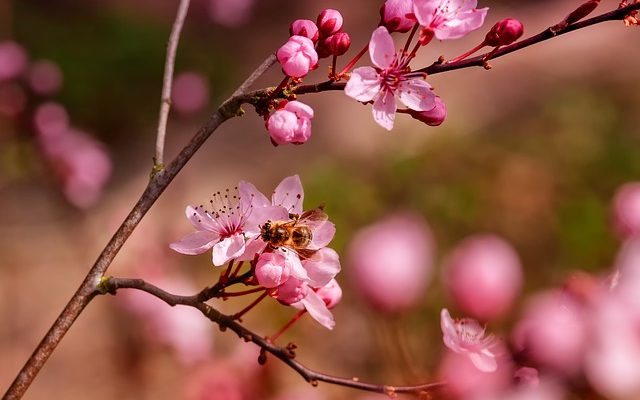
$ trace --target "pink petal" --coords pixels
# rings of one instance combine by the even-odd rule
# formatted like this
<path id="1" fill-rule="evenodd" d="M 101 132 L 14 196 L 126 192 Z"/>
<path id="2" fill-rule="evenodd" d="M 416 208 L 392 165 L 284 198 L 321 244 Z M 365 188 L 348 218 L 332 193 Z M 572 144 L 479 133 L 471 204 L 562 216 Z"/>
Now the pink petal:
<path id="1" fill-rule="evenodd" d="M 235 234 L 219 242 L 213 247 L 212 258 L 213 264 L 216 266 L 220 266 L 232 259 L 236 258 L 244 253 L 245 247 L 245 240 L 243 234 Z"/>
<path id="2" fill-rule="evenodd" d="M 242 210 L 247 210 L 251 206 L 255 207 L 259 207 L 270 206 L 271 203 L 266 196 L 262 193 L 252 184 L 248 182 L 244 181 L 240 181 L 238 185 L 238 191 Z"/>
<path id="3" fill-rule="evenodd" d="M 260 227 L 268 221 L 279 221 L 288 220 L 288 210 L 280 206 L 272 206 L 270 205 L 266 207 L 251 208 L 243 226 L 243 230 L 246 237 L 250 238 L 258 236 L 260 232 Z"/>
<path id="4" fill-rule="evenodd" d="M 461 351 L 458 334 L 456 328 L 455 323 L 451 317 L 447 309 L 442 309 L 441 314 L 441 328 L 443 335 L 443 340 L 446 346 L 456 353 Z"/>
<path id="5" fill-rule="evenodd" d="M 326 221 L 315 229 L 313 231 L 312 241 L 308 247 L 310 249 L 320 249 L 326 246 L 330 243 L 334 236 L 336 231 L 335 225 L 331 221 Z"/>
<path id="6" fill-rule="evenodd" d="M 315 287 L 321 287 L 326 285 L 340 272 L 341 268 L 338 255 L 332 248 L 323 248 L 308 259 L 304 260 L 302 264 L 308 275 L 311 285 Z"/>
<path id="7" fill-rule="evenodd" d="M 373 100 L 380 91 L 381 77 L 375 69 L 371 67 L 360 67 L 353 70 L 344 90 L 346 95 L 353 98 L 358 101 L 365 102 Z"/>
<path id="8" fill-rule="evenodd" d="M 193 255 L 201 254 L 213 247 L 214 243 L 218 241 L 219 236 L 216 233 L 207 231 L 197 231 L 186 236 L 181 241 L 170 244 L 170 248 L 182 254 Z"/>
<path id="9" fill-rule="evenodd" d="M 306 270 L 303 266 L 298 256 L 295 252 L 282 248 L 280 248 L 286 260 L 286 264 L 290 269 L 291 275 L 292 277 L 305 282 L 310 280 L 310 279 Z"/>
<path id="10" fill-rule="evenodd" d="M 411 79 L 400 83 L 397 92 L 399 100 L 409 108 L 416 111 L 425 111 L 432 110 L 436 105 L 435 101 L 436 97 L 429 84 L 425 81 L 421 79 Z"/>
<path id="11" fill-rule="evenodd" d="M 218 231 L 218 225 L 205 210 L 201 207 L 194 207 L 190 205 L 186 207 L 185 212 L 186 216 L 193 226 L 195 228 L 200 231 L 206 230 L 209 231 Z"/>
<path id="12" fill-rule="evenodd" d="M 385 27 L 381 26 L 374 30 L 369 43 L 369 50 L 372 62 L 376 66 L 381 69 L 388 69 L 396 57 L 396 52 L 395 45 L 388 31 Z"/>
<path id="13" fill-rule="evenodd" d="M 272 204 L 276 206 L 281 206 L 288 210 L 289 213 L 302 214 L 302 206 L 304 194 L 301 182 L 298 175 L 293 175 L 282 180 L 282 181 L 276 188 L 272 196 Z"/>
<path id="14" fill-rule="evenodd" d="M 256 254 L 261 253 L 265 248 L 267 244 L 259 238 L 248 240 L 245 244 L 245 250 L 242 255 L 235 258 L 239 261 L 249 261 L 254 259 Z"/>
<path id="15" fill-rule="evenodd" d="M 493 372 L 497 370 L 497 361 L 494 354 L 489 351 L 485 349 L 480 353 L 469 353 L 469 357 L 475 367 L 479 370 L 483 372 Z"/>
<path id="16" fill-rule="evenodd" d="M 289 101 L 284 107 L 285 110 L 295 113 L 299 117 L 304 117 L 310 119 L 314 118 L 314 112 L 312 108 L 306 104 L 299 101 Z"/>
<path id="17" fill-rule="evenodd" d="M 335 326 L 335 322 L 332 314 L 327 307 L 325 303 L 319 295 L 312 290 L 309 290 L 306 297 L 301 301 L 310 316 L 326 328 L 331 330 Z"/>
<path id="18" fill-rule="evenodd" d="M 414 0 L 413 5 L 414 14 L 420 25 L 424 27 L 429 27 L 431 24 L 436 11 L 441 2 L 440 0 Z"/>
<path id="19" fill-rule="evenodd" d="M 393 128 L 395 118 L 396 108 L 395 98 L 391 92 L 386 91 L 377 98 L 374 104 L 372 109 L 374 120 L 385 129 L 390 130 Z"/>
<path id="20" fill-rule="evenodd" d="M 456 19 L 448 21 L 438 27 L 435 31 L 435 37 L 440 40 L 455 39 L 461 38 L 470 32 L 479 28 L 484 24 L 484 21 L 488 11 L 488 7 L 483 9 L 471 10 L 458 14 Z"/>

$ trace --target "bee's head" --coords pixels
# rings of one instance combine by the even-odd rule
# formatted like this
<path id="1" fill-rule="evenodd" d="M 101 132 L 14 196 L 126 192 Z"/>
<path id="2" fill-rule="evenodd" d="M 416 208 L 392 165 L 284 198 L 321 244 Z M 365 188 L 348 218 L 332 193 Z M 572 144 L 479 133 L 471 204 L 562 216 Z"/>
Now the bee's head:
<path id="1" fill-rule="evenodd" d="M 260 234 L 261 238 L 265 241 L 269 241 L 271 237 L 270 230 L 271 232 L 271 221 L 269 220 L 263 224 L 260 228 Z"/>

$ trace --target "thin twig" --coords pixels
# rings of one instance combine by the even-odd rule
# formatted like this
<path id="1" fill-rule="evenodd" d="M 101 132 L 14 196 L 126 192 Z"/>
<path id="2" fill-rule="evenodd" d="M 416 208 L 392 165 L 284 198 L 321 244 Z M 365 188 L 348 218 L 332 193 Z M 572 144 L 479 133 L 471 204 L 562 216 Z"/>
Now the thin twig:
<path id="1" fill-rule="evenodd" d="M 171 306 L 181 305 L 193 307 L 201 311 L 208 319 L 217 324 L 223 329 L 227 328 L 231 330 L 244 340 L 252 342 L 264 350 L 282 361 L 313 385 L 323 382 L 355 389 L 391 395 L 398 393 L 420 393 L 432 391 L 444 386 L 447 382 L 438 382 L 407 386 L 395 386 L 363 382 L 354 377 L 348 378 L 334 376 L 318 372 L 308 368 L 296 360 L 295 356 L 290 347 L 282 347 L 243 326 L 242 324 L 235 320 L 235 316 L 223 314 L 213 307 L 203 302 L 197 300 L 198 295 L 190 296 L 175 295 L 165 291 L 140 279 L 107 278 L 101 285 L 102 290 L 99 294 L 114 293 L 119 289 L 135 289 L 144 291 L 162 300 Z"/>
<path id="2" fill-rule="evenodd" d="M 207 139 L 224 121 L 240 114 L 240 106 L 246 97 L 245 91 L 265 72 L 275 63 L 275 55 L 270 55 L 251 75 L 230 98 L 223 103 L 168 166 L 153 176 L 138 201 L 103 250 L 79 287 L 63 310 L 22 368 L 4 395 L 2 400 L 17 400 L 22 397 L 42 367 L 84 308 L 95 296 L 95 289 L 100 283 L 101 279 L 116 255 L 143 217 L 175 177 Z"/>
<path id="3" fill-rule="evenodd" d="M 171 98 L 175 61 L 177 49 L 183 25 L 189 8 L 190 0 L 181 0 L 168 42 L 164 73 L 159 117 L 156 142 L 156 149 L 154 161 L 154 171 L 164 168 L 164 147 L 168 117 L 171 105 Z"/>

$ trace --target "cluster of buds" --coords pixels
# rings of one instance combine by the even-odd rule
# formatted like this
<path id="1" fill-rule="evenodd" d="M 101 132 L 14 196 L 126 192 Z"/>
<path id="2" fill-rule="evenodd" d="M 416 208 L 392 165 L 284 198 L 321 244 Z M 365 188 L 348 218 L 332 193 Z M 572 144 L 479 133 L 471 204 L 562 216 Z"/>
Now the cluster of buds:
<path id="1" fill-rule="evenodd" d="M 211 202 L 211 210 L 207 210 L 202 206 L 186 208 L 186 216 L 197 231 L 170 246 L 174 250 L 183 254 L 196 255 L 212 250 L 212 262 L 216 267 L 229 263 L 248 261 L 251 265 L 252 277 L 246 284 L 261 286 L 267 294 L 284 304 L 303 309 L 324 326 L 330 329 L 335 325 L 330 310 L 339 302 L 342 292 L 334 278 L 341 269 L 338 254 L 328 246 L 335 233 L 335 227 L 321 208 L 304 211 L 302 207 L 304 194 L 298 175 L 285 178 L 276 188 L 270 200 L 250 183 L 242 181 L 237 185 L 237 195 L 230 191 L 215 193 Z"/>

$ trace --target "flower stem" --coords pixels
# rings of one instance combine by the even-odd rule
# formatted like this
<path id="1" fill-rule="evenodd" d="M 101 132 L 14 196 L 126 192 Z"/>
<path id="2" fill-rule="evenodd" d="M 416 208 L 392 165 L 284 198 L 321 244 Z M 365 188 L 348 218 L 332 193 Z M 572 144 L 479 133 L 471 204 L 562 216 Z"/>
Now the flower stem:
<path id="1" fill-rule="evenodd" d="M 304 310 L 301 310 L 288 322 L 277 332 L 270 337 L 268 339 L 269 342 L 273 343 L 287 330 L 293 325 L 306 313 L 306 309 L 302 309 Z"/>
<path id="2" fill-rule="evenodd" d="M 243 291 L 235 292 L 224 292 L 220 293 L 217 297 L 225 298 L 232 297 L 239 297 L 245 295 L 251 294 L 263 291 L 266 289 L 262 287 L 258 287 L 258 288 L 251 289 Z"/>
<path id="3" fill-rule="evenodd" d="M 244 263 L 244 261 L 240 261 L 236 266 L 229 276 L 229 279 L 232 279 L 236 277 L 241 269 Z"/>
<path id="4" fill-rule="evenodd" d="M 336 78 L 340 78 L 348 72 L 359 60 L 368 50 L 369 46 L 368 42 L 355 57 L 341 70 L 341 72 L 336 75 Z"/>
<path id="5" fill-rule="evenodd" d="M 337 61 L 337 57 L 338 56 L 334 55 L 332 61 L 332 66 L 331 71 L 329 77 L 330 80 L 336 80 L 337 76 L 336 77 Z"/>
<path id="6" fill-rule="evenodd" d="M 258 304 L 266 297 L 268 293 L 266 289 L 263 289 L 264 293 L 261 295 L 250 304 L 239 312 L 233 315 L 232 319 L 235 320 L 240 320 L 243 315 L 245 314 Z"/>
<path id="7" fill-rule="evenodd" d="M 448 61 L 446 62 L 448 63 L 457 62 L 462 60 L 468 57 L 478 51 L 485 46 L 486 46 L 486 41 L 483 40 L 482 42 L 470 50 L 455 58 Z"/>
<path id="8" fill-rule="evenodd" d="M 411 31 L 410 35 L 408 37 L 403 50 L 403 54 L 408 54 L 408 51 L 410 44 L 414 37 L 417 31 L 420 26 L 418 23 L 416 23 Z"/>
<path id="9" fill-rule="evenodd" d="M 270 100 L 274 98 L 285 88 L 288 83 L 290 78 L 289 76 L 285 76 L 285 77 L 269 96 L 268 100 Z"/>

